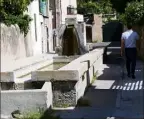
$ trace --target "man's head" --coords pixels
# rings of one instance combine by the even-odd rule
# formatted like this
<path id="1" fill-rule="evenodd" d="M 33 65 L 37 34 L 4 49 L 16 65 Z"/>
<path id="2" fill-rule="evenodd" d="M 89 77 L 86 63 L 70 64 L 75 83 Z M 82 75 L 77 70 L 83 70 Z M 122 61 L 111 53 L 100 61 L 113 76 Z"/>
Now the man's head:
<path id="1" fill-rule="evenodd" d="M 127 24 L 127 28 L 130 29 L 132 29 L 132 24 Z"/>

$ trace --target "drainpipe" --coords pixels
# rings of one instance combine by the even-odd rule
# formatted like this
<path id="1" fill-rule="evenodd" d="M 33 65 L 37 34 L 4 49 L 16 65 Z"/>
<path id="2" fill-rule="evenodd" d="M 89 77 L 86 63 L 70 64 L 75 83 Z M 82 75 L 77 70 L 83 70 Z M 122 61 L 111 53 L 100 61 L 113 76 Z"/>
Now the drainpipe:
<path id="1" fill-rule="evenodd" d="M 60 12 L 61 16 L 61 23 L 59 24 L 62 24 L 62 4 L 61 6 L 62 1 L 60 0 L 60 10 L 61 14 Z"/>
<path id="2" fill-rule="evenodd" d="M 54 29 L 56 29 L 56 0 L 54 0 L 54 23 L 55 21 Z"/>
<path id="3" fill-rule="evenodd" d="M 53 51 L 55 51 L 56 41 L 56 36 L 55 32 L 56 28 L 56 0 L 54 0 L 54 6 L 53 10 L 54 16 L 54 23 L 53 36 Z"/>

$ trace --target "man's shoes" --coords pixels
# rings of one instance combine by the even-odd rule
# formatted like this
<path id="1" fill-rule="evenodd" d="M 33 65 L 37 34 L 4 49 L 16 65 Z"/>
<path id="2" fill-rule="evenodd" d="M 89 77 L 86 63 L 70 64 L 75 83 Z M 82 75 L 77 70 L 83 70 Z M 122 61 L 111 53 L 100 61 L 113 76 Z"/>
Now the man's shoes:
<path id="1" fill-rule="evenodd" d="M 132 79 L 135 79 L 136 78 L 135 75 L 132 75 Z"/>

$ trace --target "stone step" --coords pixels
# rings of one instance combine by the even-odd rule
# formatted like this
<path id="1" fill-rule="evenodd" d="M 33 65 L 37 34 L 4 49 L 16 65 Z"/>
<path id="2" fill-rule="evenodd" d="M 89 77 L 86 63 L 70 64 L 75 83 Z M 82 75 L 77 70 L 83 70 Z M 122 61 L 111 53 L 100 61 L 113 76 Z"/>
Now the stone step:
<path id="1" fill-rule="evenodd" d="M 66 119 L 143 119 L 144 117 L 143 113 L 135 112 L 136 113 L 132 112 L 130 111 L 132 110 L 121 110 L 114 108 L 103 108 L 87 107 L 78 107 L 80 108 L 76 108 L 71 110 L 63 110 L 59 111 L 56 113 L 55 114 L 55 115 L 59 115 L 61 117 L 59 118 Z"/>

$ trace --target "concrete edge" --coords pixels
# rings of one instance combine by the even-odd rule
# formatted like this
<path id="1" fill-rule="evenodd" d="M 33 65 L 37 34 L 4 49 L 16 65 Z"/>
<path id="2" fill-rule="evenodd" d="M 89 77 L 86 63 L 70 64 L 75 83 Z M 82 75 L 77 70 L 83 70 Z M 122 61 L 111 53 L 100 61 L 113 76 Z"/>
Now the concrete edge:
<path id="1" fill-rule="evenodd" d="M 3 90 L 2 89 L 1 94 L 5 94 L 18 93 L 27 93 L 31 92 L 34 93 L 45 92 L 45 90 L 39 89 L 30 90 L 32 89 L 28 90 Z"/>
<path id="2" fill-rule="evenodd" d="M 23 59 L 14 60 L 13 62 L 10 62 L 9 66 L 10 65 L 12 64 L 13 68 L 11 68 L 8 70 L 4 70 L 3 72 L 15 71 L 21 69 L 25 68 L 31 65 L 35 64 L 48 60 L 53 59 L 54 56 L 59 56 L 55 54 L 51 56 L 48 55 L 50 54 L 43 54 L 41 55 L 34 56 L 30 57 L 27 57 Z M 22 62 L 27 62 L 29 63 L 22 64 Z M 18 64 L 20 65 L 17 65 Z M 15 66 L 16 65 L 18 66 Z"/>
<path id="3" fill-rule="evenodd" d="M 31 65 L 28 67 L 23 69 L 17 70 L 19 71 L 14 71 L 14 73 L 15 77 L 19 77 L 25 75 L 29 73 L 31 73 L 31 71 L 37 70 L 47 65 L 49 65 L 53 63 L 53 59 L 49 59 L 51 60 L 46 60 L 42 62 L 36 63 L 38 64 Z"/>
<path id="4" fill-rule="evenodd" d="M 47 65 L 49 65 L 56 62 L 56 63 L 61 62 L 68 62 L 68 63 L 74 60 L 78 57 L 80 56 L 73 56 L 69 57 L 65 56 L 54 56 L 56 57 L 52 57 L 51 59 L 46 58 L 40 61 L 41 62 L 34 63 L 25 67 L 21 68 L 17 70 L 15 70 L 12 72 L 14 76 L 9 76 L 9 74 L 8 74 L 9 72 L 1 72 L 1 82 L 15 82 L 16 79 L 16 83 L 18 81 L 17 78 L 28 74 L 32 72 L 30 71 L 34 71 L 35 69 L 37 70 Z M 19 82 L 24 82 L 26 79 L 26 81 L 29 79 L 22 78 L 25 80 Z M 8 77 L 5 76 L 8 75 Z"/>
<path id="5" fill-rule="evenodd" d="M 77 81 L 79 78 L 80 77 L 79 72 L 78 70 L 54 70 L 56 71 L 50 70 L 52 71 L 36 71 L 32 72 L 32 80 L 35 81 L 46 81 L 59 80 L 64 81 L 68 80 Z"/>

